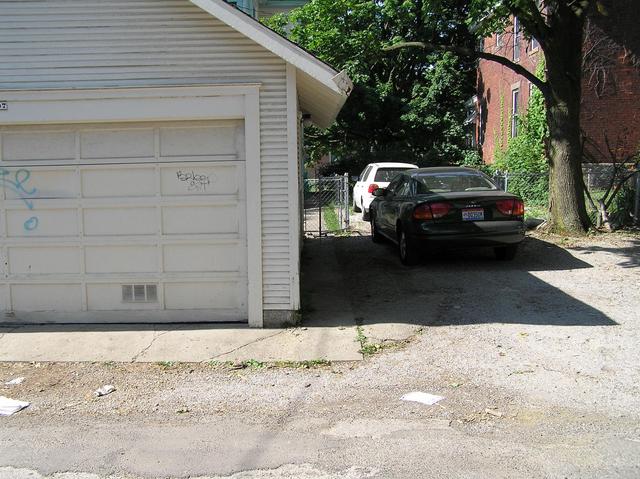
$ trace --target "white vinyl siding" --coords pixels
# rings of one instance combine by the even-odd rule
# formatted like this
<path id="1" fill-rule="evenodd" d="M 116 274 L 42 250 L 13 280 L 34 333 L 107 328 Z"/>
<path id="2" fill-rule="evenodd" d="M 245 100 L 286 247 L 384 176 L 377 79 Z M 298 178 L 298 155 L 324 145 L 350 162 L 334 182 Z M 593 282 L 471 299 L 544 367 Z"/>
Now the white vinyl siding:
<path id="1" fill-rule="evenodd" d="M 5 1 L 0 2 L 0 90 L 22 90 L 248 83 L 261 83 L 260 96 L 262 203 L 263 293 L 264 309 L 292 309 L 292 276 L 299 273 L 291 270 L 291 247 L 289 232 L 290 224 L 289 197 L 289 168 L 296 166 L 289 163 L 287 146 L 286 63 L 281 59 L 185 0 L 57 0 Z M 64 138 L 52 137 L 51 150 L 47 154 L 66 155 Z"/>

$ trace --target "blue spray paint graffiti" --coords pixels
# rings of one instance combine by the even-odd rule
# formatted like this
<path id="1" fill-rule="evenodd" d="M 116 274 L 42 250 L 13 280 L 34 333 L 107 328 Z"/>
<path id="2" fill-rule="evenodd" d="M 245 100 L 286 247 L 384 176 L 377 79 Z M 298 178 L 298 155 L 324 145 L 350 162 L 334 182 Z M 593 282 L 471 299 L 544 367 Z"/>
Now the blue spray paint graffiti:
<path id="1" fill-rule="evenodd" d="M 32 231 L 36 229 L 38 226 L 39 221 L 37 217 L 34 216 L 25 221 L 24 225 L 24 229 L 28 231 Z"/>
<path id="2" fill-rule="evenodd" d="M 31 176 L 31 172 L 26 169 L 21 169 L 17 170 L 12 174 L 7 168 L 0 168 L 0 182 L 4 188 L 7 188 L 16 193 L 25 204 L 30 211 L 34 210 L 33 197 L 37 196 L 37 189 L 35 188 L 27 189 L 27 184 Z M 24 229 L 27 231 L 33 231 L 38 227 L 39 221 L 36 216 L 32 216 L 24 222 Z"/>

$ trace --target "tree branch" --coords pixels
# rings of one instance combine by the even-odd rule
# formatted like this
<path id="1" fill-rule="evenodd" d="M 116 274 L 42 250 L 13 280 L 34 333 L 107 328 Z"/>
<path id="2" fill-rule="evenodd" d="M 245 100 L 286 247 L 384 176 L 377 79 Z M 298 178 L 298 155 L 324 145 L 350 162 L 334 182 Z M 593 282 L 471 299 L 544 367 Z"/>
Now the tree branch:
<path id="1" fill-rule="evenodd" d="M 482 51 L 476 51 L 466 47 L 441 45 L 435 45 L 422 42 L 401 42 L 396 44 L 383 48 L 384 51 L 392 51 L 407 48 L 420 48 L 426 51 L 451 52 L 467 57 L 475 57 L 498 63 L 510 69 L 516 73 L 524 77 L 537 87 L 547 99 L 549 92 L 547 83 L 536 76 L 521 65 L 510 60 L 505 57 Z"/>
<path id="2" fill-rule="evenodd" d="M 531 3 L 524 6 L 513 6 L 509 9 L 512 15 L 518 17 L 525 31 L 530 35 L 537 39 L 540 44 L 544 45 L 550 33 L 550 29 L 546 22 L 544 17 L 540 10 L 539 10 L 535 1 L 531 0 Z"/>

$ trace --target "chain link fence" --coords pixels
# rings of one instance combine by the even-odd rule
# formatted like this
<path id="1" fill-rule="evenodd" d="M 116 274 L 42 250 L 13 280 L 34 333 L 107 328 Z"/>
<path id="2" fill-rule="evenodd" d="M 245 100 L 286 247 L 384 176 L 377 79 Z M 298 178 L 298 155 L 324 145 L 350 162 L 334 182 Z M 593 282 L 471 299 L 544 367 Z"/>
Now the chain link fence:
<path id="1" fill-rule="evenodd" d="M 304 233 L 309 236 L 319 236 L 341 232 L 349 228 L 349 190 L 348 175 L 342 176 L 324 177 L 313 179 L 304 179 Z"/>
<path id="2" fill-rule="evenodd" d="M 591 197 L 596 204 L 614 184 L 614 186 L 626 179 L 623 183 L 611 206 L 612 212 L 619 224 L 627 224 L 631 223 L 640 226 L 640 170 L 633 170 L 633 166 L 622 168 L 613 164 L 584 164 L 583 169 L 584 181 Z M 549 199 L 549 173 L 511 172 L 496 171 L 492 177 L 498 187 L 505 191 L 517 194 L 524 200 L 527 216 L 546 219 L 548 215 Z M 594 220 L 598 213 L 591 203 L 587 201 L 588 212 Z"/>

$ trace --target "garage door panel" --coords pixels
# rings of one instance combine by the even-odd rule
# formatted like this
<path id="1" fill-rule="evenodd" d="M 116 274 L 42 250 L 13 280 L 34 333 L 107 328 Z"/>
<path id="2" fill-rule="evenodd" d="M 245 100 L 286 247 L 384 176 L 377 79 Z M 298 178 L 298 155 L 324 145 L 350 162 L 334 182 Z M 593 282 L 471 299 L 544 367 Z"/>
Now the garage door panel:
<path id="1" fill-rule="evenodd" d="M 156 216 L 156 208 L 150 207 L 141 207 L 137 208 L 88 208 L 83 210 L 84 218 L 84 231 L 86 236 L 106 236 L 129 235 L 153 235 L 158 232 L 158 228 Z"/>
<path id="2" fill-rule="evenodd" d="M 18 199 L 27 198 L 33 201 L 40 199 L 65 199 L 78 197 L 78 188 L 77 173 L 72 169 L 44 170 L 36 168 L 13 168 L 6 169 L 4 193 L 6 199 Z M 13 187 L 12 183 L 21 185 L 19 190 Z"/>
<path id="3" fill-rule="evenodd" d="M 9 270 L 11 274 L 65 274 L 80 273 L 81 269 L 81 258 L 80 249 L 73 247 L 7 247 L 8 254 Z"/>
<path id="4" fill-rule="evenodd" d="M 194 163 L 178 167 L 163 167 L 161 173 L 161 191 L 164 196 L 211 195 L 239 195 L 241 191 L 241 186 L 244 179 L 244 169 L 242 165 L 225 163 L 227 164 L 209 166 L 205 164 Z"/>
<path id="5" fill-rule="evenodd" d="M 188 206 L 164 207 L 162 212 L 163 230 L 163 234 L 208 234 L 239 233 L 239 217 L 244 217 L 240 213 L 238 205 L 232 205 L 204 206 Z"/>
<path id="6" fill-rule="evenodd" d="M 97 130 L 83 131 L 80 135 L 80 151 L 81 159 L 118 159 L 153 158 L 155 148 L 154 129 L 148 129 L 124 128 L 115 130 Z"/>
<path id="7" fill-rule="evenodd" d="M 87 273 L 145 273 L 158 272 L 158 248 L 154 246 L 89 246 L 85 248 L 85 264 Z"/>
<path id="8" fill-rule="evenodd" d="M 164 292 L 165 304 L 167 309 L 233 309 L 242 310 L 246 309 L 244 298 L 246 298 L 246 288 L 243 288 L 239 283 L 234 281 L 226 282 L 219 281 L 217 282 L 201 282 L 167 283 L 164 286 Z"/>
<path id="9" fill-rule="evenodd" d="M 83 170 L 81 176 L 83 197 L 88 198 L 129 197 L 136 197 L 155 196 L 157 188 L 156 173 L 154 167 L 142 168 L 130 168 L 124 167 L 103 169 L 97 168 L 92 168 Z"/>
<path id="10" fill-rule="evenodd" d="M 29 210 L 25 207 L 24 209 L 7 210 L 7 234 L 9 238 L 29 236 L 30 237 L 53 237 L 76 236 L 79 234 L 78 222 L 78 214 L 76 209 L 37 209 Z M 32 221 L 29 220 L 36 217 L 36 220 Z"/>
<path id="11" fill-rule="evenodd" d="M 54 311 L 69 312 L 81 310 L 82 304 L 81 284 L 14 284 L 10 287 L 13 310 L 30 312 L 35 311 Z"/>
<path id="12" fill-rule="evenodd" d="M 164 269 L 168 272 L 242 272 L 246 267 L 246 256 L 244 250 L 244 246 L 237 242 L 236 243 L 220 244 L 193 244 L 165 245 L 163 250 L 164 256 Z"/>
<path id="13" fill-rule="evenodd" d="M 46 132 L 37 130 L 30 132 L 7 132 L 2 135 L 2 161 L 43 160 L 71 160 L 75 158 L 75 133 L 71 131 Z"/>
<path id="14" fill-rule="evenodd" d="M 209 126 L 193 127 L 187 128 L 181 127 L 160 129 L 160 157 L 171 157 L 225 155 L 236 155 L 236 133 L 237 127 L 233 126 L 223 126 Z"/>

